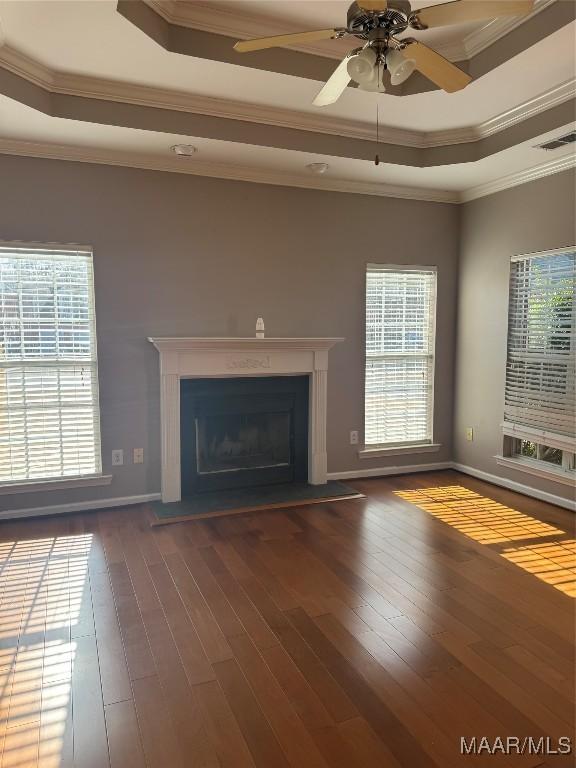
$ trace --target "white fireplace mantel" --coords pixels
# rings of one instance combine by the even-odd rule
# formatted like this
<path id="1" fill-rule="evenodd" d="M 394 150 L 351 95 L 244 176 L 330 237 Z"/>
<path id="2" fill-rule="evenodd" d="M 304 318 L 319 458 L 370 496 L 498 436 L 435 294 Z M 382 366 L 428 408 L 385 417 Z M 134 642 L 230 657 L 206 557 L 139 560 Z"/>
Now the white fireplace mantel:
<path id="1" fill-rule="evenodd" d="M 161 435 L 162 501 L 167 502 L 179 501 L 181 497 L 180 454 L 180 378 L 215 378 L 249 376 L 309 375 L 310 383 L 309 395 L 308 480 L 311 484 L 324 484 L 327 480 L 326 434 L 328 350 L 344 338 L 266 338 L 150 337 L 149 341 L 157 348 L 160 354 L 161 394 Z"/>

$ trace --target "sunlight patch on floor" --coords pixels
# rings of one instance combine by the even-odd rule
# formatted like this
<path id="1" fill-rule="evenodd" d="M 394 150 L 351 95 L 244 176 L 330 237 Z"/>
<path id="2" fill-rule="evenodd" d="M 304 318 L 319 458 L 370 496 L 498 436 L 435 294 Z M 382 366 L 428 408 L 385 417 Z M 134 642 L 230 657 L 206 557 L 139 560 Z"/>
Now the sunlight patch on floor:
<path id="1" fill-rule="evenodd" d="M 415 505 L 481 544 L 492 544 L 552 537 L 560 538 L 568 536 L 564 531 L 461 486 L 446 486 L 394 492 L 397 496 Z M 566 540 L 536 543 L 507 548 L 500 552 L 504 558 L 571 597 L 576 597 L 576 541 Z"/>
<path id="2" fill-rule="evenodd" d="M 0 768 L 22 768 L 40 763 L 45 768 L 59 768 L 67 759 L 63 754 L 65 743 L 70 747 L 72 710 L 71 690 L 76 644 L 72 636 L 72 629 L 79 621 L 85 600 L 89 599 L 88 566 L 92 535 L 86 534 L 13 542 L 3 542 L 0 546 L 0 734 L 4 735 L 3 743 L 0 737 Z"/>
<path id="3" fill-rule="evenodd" d="M 561 530 L 465 488 L 458 486 L 445 486 L 406 491 L 395 491 L 396 495 L 430 513 L 470 537 L 483 544 L 499 543 L 509 541 L 546 537 L 556 534 L 565 534 Z"/>
<path id="4" fill-rule="evenodd" d="M 544 543 L 505 549 L 501 553 L 506 559 L 571 597 L 576 597 L 576 540 L 571 539 L 557 542 Z"/>

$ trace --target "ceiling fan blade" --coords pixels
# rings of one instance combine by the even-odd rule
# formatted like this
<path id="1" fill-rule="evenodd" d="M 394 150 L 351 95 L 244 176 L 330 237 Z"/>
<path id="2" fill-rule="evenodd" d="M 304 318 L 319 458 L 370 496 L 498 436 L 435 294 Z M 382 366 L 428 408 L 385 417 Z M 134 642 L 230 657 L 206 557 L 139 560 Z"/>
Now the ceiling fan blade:
<path id="1" fill-rule="evenodd" d="M 318 93 L 313 102 L 313 106 L 325 106 L 336 102 L 348 85 L 351 79 L 348 73 L 347 65 L 348 63 L 348 55 L 339 64 L 329 79 Z"/>
<path id="2" fill-rule="evenodd" d="M 430 28 L 447 25 L 463 23 L 486 19 L 491 19 L 504 16 L 525 15 L 533 10 L 534 0 L 455 0 L 457 1 L 428 7 L 415 11 L 410 17 L 416 22 L 411 25 L 417 28 Z"/>
<path id="3" fill-rule="evenodd" d="M 463 71 L 432 49 L 417 40 L 404 40 L 408 44 L 400 51 L 405 58 L 414 60 L 418 71 L 445 91 L 451 93 L 463 89 L 472 81 L 472 77 Z"/>
<path id="4" fill-rule="evenodd" d="M 368 11 L 386 11 L 388 3 L 387 0 L 357 0 L 357 5 L 362 9 Z"/>
<path id="5" fill-rule="evenodd" d="M 260 50 L 275 47 L 280 47 L 326 39 L 335 37 L 339 30 L 331 29 L 324 29 L 299 33 L 272 36 L 237 42 L 234 46 L 234 50 L 241 53 Z"/>

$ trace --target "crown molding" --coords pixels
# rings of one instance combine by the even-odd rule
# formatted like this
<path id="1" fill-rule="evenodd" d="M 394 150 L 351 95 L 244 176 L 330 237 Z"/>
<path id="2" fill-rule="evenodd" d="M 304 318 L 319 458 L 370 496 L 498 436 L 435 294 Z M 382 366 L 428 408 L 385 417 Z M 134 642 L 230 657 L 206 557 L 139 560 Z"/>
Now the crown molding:
<path id="1" fill-rule="evenodd" d="M 105 100 L 163 109 L 168 109 L 267 125 L 275 125 L 298 130 L 329 134 L 366 140 L 374 140 L 374 126 L 357 121 L 327 117 L 317 114 L 217 98 L 89 76 L 53 71 L 19 51 L 7 45 L 0 48 L 0 67 L 52 93 Z M 380 136 L 383 142 L 404 146 L 423 147 L 421 131 L 381 127 Z"/>
<path id="2" fill-rule="evenodd" d="M 319 190 L 443 203 L 464 203 L 576 167 L 576 154 L 571 154 L 492 181 L 460 192 L 435 189 L 418 188 L 395 185 L 348 181 L 313 175 L 306 176 L 237 165 L 204 162 L 193 159 L 188 163 L 175 158 L 161 158 L 148 155 L 90 148 L 0 139 L 0 154 L 89 163 L 184 174 L 248 182 Z"/>
<path id="3" fill-rule="evenodd" d="M 46 90 L 53 90 L 55 86 L 56 73 L 49 68 L 18 50 L 6 44 L 0 46 L 0 67 Z"/>
<path id="4" fill-rule="evenodd" d="M 534 9 L 530 14 L 518 17 L 504 17 L 492 20 L 488 24 L 477 30 L 471 33 L 463 39 L 463 46 L 465 54 L 465 58 L 469 59 L 481 52 L 500 39 L 511 32 L 555 2 L 560 0 L 535 0 Z"/>
<path id="5" fill-rule="evenodd" d="M 473 142 L 483 139 L 513 126 L 563 103 L 576 98 L 576 78 L 571 79 L 503 113 L 475 126 L 423 133 L 423 142 L 420 146 L 431 147 Z"/>
<path id="6" fill-rule="evenodd" d="M 174 158 L 161 158 L 148 155 L 83 147 L 0 139 L 0 154 L 80 162 L 177 173 L 256 183 L 356 194 L 445 203 L 456 203 L 460 201 L 459 193 L 450 191 L 343 180 L 311 175 L 302 175 L 225 163 L 199 161 L 195 158 L 189 162 Z"/>
<path id="7" fill-rule="evenodd" d="M 373 126 L 362 122 L 323 116 L 319 113 L 305 112 L 210 97 L 88 76 L 53 71 L 17 50 L 6 45 L 0 48 L 0 67 L 5 69 L 52 93 L 104 100 L 162 109 L 167 109 L 228 119 L 371 141 L 375 139 Z M 576 77 L 476 126 L 427 132 L 383 126 L 379 129 L 381 143 L 418 148 L 426 148 L 478 141 L 576 97 Z"/>
<path id="8" fill-rule="evenodd" d="M 499 132 L 572 99 L 576 98 L 576 77 L 565 82 L 503 113 L 484 122 L 477 128 L 480 138 L 484 138 Z"/>
<path id="9" fill-rule="evenodd" d="M 302 26 L 289 21 L 275 21 L 269 17 L 260 14 L 244 13 L 235 13 L 226 8 L 219 7 L 215 5 L 209 6 L 200 2 L 180 3 L 169 0 L 143 0 L 150 7 L 169 23 L 179 26 L 187 27 L 210 33 L 226 36 L 236 40 L 302 32 Z M 293 50 L 305 53 L 311 53 L 336 60 L 343 58 L 347 51 L 356 46 L 353 37 L 346 40 L 333 40 L 311 43 L 304 45 L 288 46 Z"/>
<path id="10" fill-rule="evenodd" d="M 570 154 L 513 174 L 508 175 L 487 183 L 470 188 L 461 193 L 460 198 L 460 202 L 467 202 L 517 186 L 568 170 L 576 167 L 576 153 Z"/>
<path id="11" fill-rule="evenodd" d="M 173 0 L 143 0 L 156 12 L 169 23 L 238 39 L 246 39 L 271 35 L 297 33 L 302 31 L 302 26 L 289 21 L 279 22 L 261 14 L 235 13 L 227 9 L 206 5 L 201 2 L 190 2 L 184 3 Z M 535 6 L 531 14 L 520 17 L 506 17 L 495 19 L 469 34 L 460 41 L 434 45 L 435 51 L 452 61 L 466 61 L 489 46 L 556 1 L 557 0 L 535 0 Z M 299 46 L 290 46 L 293 50 L 320 55 L 328 58 L 340 59 L 351 46 L 344 41 L 330 41 Z"/>

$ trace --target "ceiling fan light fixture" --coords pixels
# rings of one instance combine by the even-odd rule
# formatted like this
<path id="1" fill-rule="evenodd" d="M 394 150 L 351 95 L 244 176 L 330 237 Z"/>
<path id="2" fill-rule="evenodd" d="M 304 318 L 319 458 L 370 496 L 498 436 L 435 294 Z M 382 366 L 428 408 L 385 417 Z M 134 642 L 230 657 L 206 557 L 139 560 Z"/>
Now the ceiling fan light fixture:
<path id="1" fill-rule="evenodd" d="M 447 93 L 453 93 L 464 88 L 472 81 L 472 77 L 433 49 L 417 39 L 398 39 L 397 35 L 401 34 L 409 28 L 419 30 L 511 16 L 525 16 L 533 12 L 536 0 L 450 0 L 446 2 L 436 2 L 431 6 L 413 10 L 409 0 L 354 0 L 348 9 L 346 26 L 270 36 L 236 42 L 233 48 L 239 53 L 292 46 L 319 40 L 354 37 L 362 41 L 363 48 L 355 50 L 345 56 L 313 100 L 314 106 L 321 107 L 333 104 L 341 97 L 352 79 L 364 90 L 379 92 L 385 91 L 382 81 L 379 58 L 389 55 L 391 60 L 389 66 L 392 86 L 396 86 L 404 82 L 416 69 L 425 77 Z M 410 48 L 409 56 L 404 54 L 408 44 Z M 374 79 L 373 70 L 378 74 Z"/>
<path id="2" fill-rule="evenodd" d="M 376 62 L 376 52 L 371 48 L 368 47 L 363 49 L 349 58 L 347 64 L 347 68 L 350 78 L 360 85 L 369 82 L 372 78 L 374 74 L 374 69 Z"/>
<path id="3" fill-rule="evenodd" d="M 372 92 L 384 93 L 386 89 L 383 81 L 384 69 L 383 63 L 379 63 L 373 67 L 371 75 L 369 78 L 364 79 L 364 81 L 358 84 L 360 90 Z"/>
<path id="4" fill-rule="evenodd" d="M 391 79 L 392 86 L 398 86 L 407 80 L 416 68 L 416 62 L 413 58 L 406 57 L 398 50 L 392 50 L 387 55 L 386 60 Z"/>

